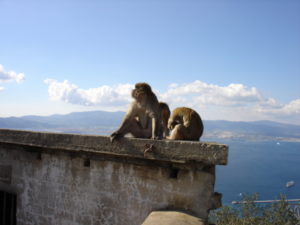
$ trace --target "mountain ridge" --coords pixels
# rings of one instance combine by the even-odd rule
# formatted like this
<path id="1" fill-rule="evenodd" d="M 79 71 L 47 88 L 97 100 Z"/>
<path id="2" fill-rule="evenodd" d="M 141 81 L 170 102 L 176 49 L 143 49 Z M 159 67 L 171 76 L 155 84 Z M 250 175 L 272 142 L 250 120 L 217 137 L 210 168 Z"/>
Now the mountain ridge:
<path id="1" fill-rule="evenodd" d="M 48 116 L 40 116 L 32 115 L 17 117 L 0 117 L 0 128 L 33 130 L 38 131 L 48 131 L 68 133 L 93 134 L 108 135 L 116 129 L 118 128 L 126 112 L 119 111 L 115 112 L 99 111 L 88 111 L 86 112 L 74 112 L 66 114 L 56 114 Z M 269 139 L 284 140 L 282 139 L 300 141 L 300 126 L 298 125 L 281 123 L 267 120 L 255 121 L 238 121 L 216 120 L 203 120 L 204 126 L 204 137 L 209 139 L 213 138 L 246 139 Z"/>

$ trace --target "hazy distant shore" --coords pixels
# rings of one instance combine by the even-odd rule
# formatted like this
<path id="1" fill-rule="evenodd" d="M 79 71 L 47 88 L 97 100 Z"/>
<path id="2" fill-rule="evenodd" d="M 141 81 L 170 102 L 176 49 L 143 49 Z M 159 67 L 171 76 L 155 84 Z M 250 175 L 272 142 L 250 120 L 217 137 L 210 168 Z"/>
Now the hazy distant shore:
<path id="1" fill-rule="evenodd" d="M 125 112 L 120 112 L 91 111 L 89 112 L 77 112 L 64 115 L 40 116 L 31 116 L 0 118 L 0 128 L 17 129 L 54 132 L 71 133 L 83 134 L 102 135 L 108 135 L 118 128 L 124 116 Z M 300 126 L 298 125 L 286 124 L 270 121 L 239 122 L 219 120 L 204 120 L 204 134 L 201 140 L 215 140 L 213 139 L 228 140 L 266 141 L 283 142 L 300 142 Z"/>

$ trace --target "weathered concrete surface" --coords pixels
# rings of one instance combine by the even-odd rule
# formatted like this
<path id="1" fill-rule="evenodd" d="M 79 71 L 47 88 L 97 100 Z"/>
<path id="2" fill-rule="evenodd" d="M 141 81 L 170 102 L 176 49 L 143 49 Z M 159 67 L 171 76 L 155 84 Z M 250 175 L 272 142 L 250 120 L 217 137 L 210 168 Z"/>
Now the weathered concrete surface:
<path id="1" fill-rule="evenodd" d="M 185 213 L 173 211 L 155 211 L 157 212 L 152 212 L 146 219 L 143 223 L 142 225 L 207 225 L 207 223 L 199 218 L 189 215 Z"/>
<path id="2" fill-rule="evenodd" d="M 126 156 L 132 158 L 146 158 L 164 161 L 180 162 L 182 163 L 190 161 L 199 162 L 215 165 L 226 165 L 228 156 L 228 146 L 215 143 L 211 143 L 187 141 L 161 141 L 145 139 L 124 138 L 119 141 L 115 141 L 112 145 L 110 141 L 109 137 L 101 136 L 66 134 L 38 132 L 0 129 L 0 142 L 5 143 L 10 143 L 29 146 L 53 149 L 59 149 L 73 151 L 82 151 L 93 152 L 103 154 Z M 144 151 L 152 145 L 154 150 L 144 155 Z"/>
<path id="3" fill-rule="evenodd" d="M 125 138 L 118 142 L 111 144 L 108 137 L 33 132 L 25 131 L 0 130 L 0 190 L 8 190 L 17 194 L 17 225 L 24 225 L 56 224 L 65 225 L 140 225 L 152 211 L 165 209 L 187 211 L 203 219 L 207 218 L 209 210 L 220 206 L 221 195 L 214 192 L 215 176 L 215 163 L 225 164 L 227 160 L 227 147 L 223 145 L 195 142 L 157 141 Z M 148 152 L 144 157 L 144 150 L 151 144 L 155 146 L 152 152 Z"/>

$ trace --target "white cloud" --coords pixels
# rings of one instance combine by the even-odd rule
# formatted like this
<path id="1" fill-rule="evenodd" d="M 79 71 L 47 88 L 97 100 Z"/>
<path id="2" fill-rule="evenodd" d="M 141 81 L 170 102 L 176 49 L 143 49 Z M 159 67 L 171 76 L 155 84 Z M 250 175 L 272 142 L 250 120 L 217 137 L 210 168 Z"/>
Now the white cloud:
<path id="1" fill-rule="evenodd" d="M 210 84 L 200 81 L 194 81 L 196 82 L 181 85 L 175 84 L 170 85 L 168 90 L 165 94 L 161 94 L 161 98 L 167 101 L 179 102 L 181 103 L 188 102 L 192 105 L 208 105 L 231 106 L 238 106 L 261 101 L 263 98 L 256 88 L 250 88 L 241 84 L 231 84 L 227 86 L 221 86 Z M 175 101 L 173 100 L 175 96 Z"/>
<path id="2" fill-rule="evenodd" d="M 127 84 L 123 84 L 115 85 L 111 87 L 106 85 L 95 88 L 86 89 L 82 89 L 73 84 L 66 80 L 62 82 L 50 79 L 48 79 L 44 82 L 49 85 L 48 90 L 49 95 L 51 100 L 59 100 L 67 103 L 83 105 L 90 106 L 96 106 L 96 105 L 100 106 L 121 105 L 127 105 L 131 100 L 131 91 L 134 85 Z"/>
<path id="3" fill-rule="evenodd" d="M 295 99 L 297 100 L 294 100 L 283 106 L 281 110 L 283 110 L 281 111 L 287 114 L 300 114 L 300 99 Z"/>
<path id="4" fill-rule="evenodd" d="M 280 103 L 273 98 L 268 98 L 264 96 L 254 87 L 248 87 L 242 84 L 230 84 L 227 86 L 220 86 L 199 81 L 195 81 L 191 83 L 181 84 L 171 84 L 168 88 L 166 92 L 162 93 L 155 91 L 160 101 L 164 101 L 168 103 L 171 109 L 182 106 L 191 107 L 198 111 L 203 118 L 208 119 L 243 120 L 259 120 L 263 119 L 276 120 L 300 119 L 300 98 L 285 104 Z M 49 95 L 51 100 L 61 101 L 77 105 L 92 106 L 99 106 L 105 108 L 126 110 L 127 105 L 132 101 L 131 95 L 131 91 L 134 85 L 130 84 L 120 84 L 112 86 L 108 86 L 104 85 L 96 88 L 84 89 L 80 88 L 66 80 L 62 82 L 49 79 L 44 82 L 49 85 L 48 89 Z M 285 117 L 290 114 L 293 117 Z"/>
<path id="5" fill-rule="evenodd" d="M 5 71 L 3 65 L 0 64 L 0 83 L 5 82 L 10 82 L 14 81 L 18 83 L 22 82 L 24 80 L 25 76 L 23 73 L 17 73 L 14 71 Z M 0 86 L 0 92 L 4 90 L 4 89 L 5 88 Z"/>
<path id="6" fill-rule="evenodd" d="M 291 115 L 300 115 L 300 99 L 295 99 L 297 100 L 293 100 L 286 104 L 280 104 L 276 102 L 270 105 L 264 105 L 259 107 L 258 110 L 259 111 L 267 114 L 274 115 L 284 115 L 282 116 Z"/>
<path id="7" fill-rule="evenodd" d="M 213 113 L 213 117 L 218 117 L 219 115 L 223 115 L 225 120 L 229 118 L 234 120 L 273 119 L 287 118 L 287 115 L 295 116 L 300 118 L 300 99 L 293 100 L 286 104 L 279 103 L 276 99 L 263 96 L 255 87 L 248 87 L 242 84 L 230 84 L 227 86 L 220 86 L 199 81 L 193 81 L 195 82 L 184 84 L 174 84 L 170 85 L 166 93 L 161 93 L 160 98 L 176 107 L 181 106 L 188 106 L 200 110 L 198 111 L 206 112 L 208 117 Z"/>
<path id="8" fill-rule="evenodd" d="M 22 82 L 24 80 L 25 76 L 23 73 L 18 73 L 14 71 L 5 71 L 3 65 L 0 64 L 0 82 L 5 82 L 14 81 L 18 83 Z"/>

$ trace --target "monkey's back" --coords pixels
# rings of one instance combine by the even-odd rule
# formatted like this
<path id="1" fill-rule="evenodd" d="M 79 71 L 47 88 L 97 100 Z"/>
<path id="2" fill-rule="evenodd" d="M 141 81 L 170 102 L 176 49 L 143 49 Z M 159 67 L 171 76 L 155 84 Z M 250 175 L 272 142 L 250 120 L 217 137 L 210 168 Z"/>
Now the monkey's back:
<path id="1" fill-rule="evenodd" d="M 199 140 L 203 133 L 203 123 L 201 118 L 199 114 L 194 110 L 190 108 L 184 107 L 177 107 L 173 112 L 171 116 L 174 119 L 172 120 L 177 120 L 183 124 L 186 128 L 187 134 L 185 135 L 187 140 Z"/>

